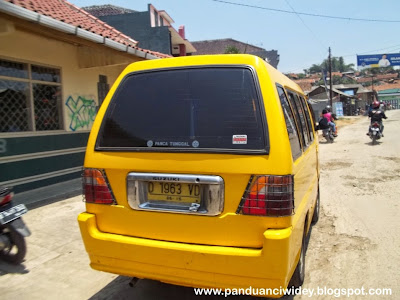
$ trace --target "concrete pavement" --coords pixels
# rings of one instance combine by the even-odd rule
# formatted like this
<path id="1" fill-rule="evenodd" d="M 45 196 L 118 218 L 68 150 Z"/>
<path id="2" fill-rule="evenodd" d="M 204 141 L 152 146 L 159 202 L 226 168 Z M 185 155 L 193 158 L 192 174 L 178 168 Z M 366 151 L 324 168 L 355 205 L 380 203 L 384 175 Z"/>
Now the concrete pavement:
<path id="1" fill-rule="evenodd" d="M 195 296 L 192 288 L 175 286 L 149 280 L 140 280 L 134 288 L 129 287 L 130 278 L 96 271 L 90 268 L 88 256 L 84 248 L 79 229 L 77 219 L 78 214 L 86 209 L 82 200 L 82 196 L 78 196 L 30 210 L 23 218 L 33 234 L 27 238 L 28 251 L 25 261 L 21 266 L 14 266 L 0 261 L 0 292 L 2 300 L 13 300 L 74 299 L 144 299 L 218 299 L 213 296 Z M 235 299 L 256 299 L 247 297 L 235 297 Z"/>

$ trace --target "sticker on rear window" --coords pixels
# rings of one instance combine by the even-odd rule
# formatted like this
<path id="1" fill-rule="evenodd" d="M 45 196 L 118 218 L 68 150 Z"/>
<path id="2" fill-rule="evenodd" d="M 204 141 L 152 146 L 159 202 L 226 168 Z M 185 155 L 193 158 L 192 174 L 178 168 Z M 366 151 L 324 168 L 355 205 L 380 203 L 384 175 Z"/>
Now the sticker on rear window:
<path id="1" fill-rule="evenodd" d="M 247 144 L 247 135 L 233 135 L 232 142 L 232 144 Z"/>
<path id="2" fill-rule="evenodd" d="M 199 147 L 199 142 L 196 140 L 195 139 L 192 143 L 192 146 L 195 148 Z"/>

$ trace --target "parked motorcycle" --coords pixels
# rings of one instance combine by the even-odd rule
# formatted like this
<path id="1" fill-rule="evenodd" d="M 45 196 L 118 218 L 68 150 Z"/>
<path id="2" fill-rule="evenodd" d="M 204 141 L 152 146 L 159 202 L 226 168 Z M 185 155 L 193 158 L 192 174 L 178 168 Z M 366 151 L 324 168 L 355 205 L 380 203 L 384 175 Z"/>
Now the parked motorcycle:
<path id="1" fill-rule="evenodd" d="M 12 201 L 14 194 L 10 188 L 4 187 L 0 187 L 0 259 L 14 264 L 18 264 L 22 262 L 26 254 L 26 246 L 25 237 L 26 237 L 32 234 L 22 219 L 22 215 L 27 212 L 27 207 L 23 204 L 14 205 Z"/>
<path id="2" fill-rule="evenodd" d="M 378 140 L 383 136 L 380 128 L 380 124 L 377 122 L 372 122 L 369 128 L 369 137 L 371 138 L 372 142 L 373 145 L 377 144 L 377 140 Z"/>
<path id="3" fill-rule="evenodd" d="M 331 127 L 330 126 L 327 128 L 322 130 L 323 137 L 328 141 L 326 142 L 333 143 L 335 137 L 333 131 Z"/>

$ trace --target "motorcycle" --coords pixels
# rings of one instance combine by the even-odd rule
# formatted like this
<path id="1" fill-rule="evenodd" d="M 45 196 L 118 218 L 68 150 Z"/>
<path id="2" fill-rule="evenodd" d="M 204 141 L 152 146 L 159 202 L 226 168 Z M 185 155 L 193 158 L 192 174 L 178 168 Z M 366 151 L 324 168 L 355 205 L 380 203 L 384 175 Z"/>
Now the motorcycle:
<path id="1" fill-rule="evenodd" d="M 372 140 L 372 144 L 374 145 L 377 144 L 377 140 L 378 140 L 384 135 L 381 133 L 380 124 L 377 122 L 372 122 L 369 128 L 369 136 Z"/>
<path id="2" fill-rule="evenodd" d="M 24 204 L 13 205 L 12 199 L 14 194 L 10 188 L 4 187 L 0 187 L 0 259 L 13 264 L 20 264 L 23 260 L 26 254 L 26 246 L 25 237 L 30 236 L 31 232 L 22 220 L 22 215 L 28 211 Z"/>
<path id="3" fill-rule="evenodd" d="M 328 141 L 326 142 L 333 143 L 335 137 L 333 131 L 331 127 L 330 126 L 327 128 L 322 130 L 322 133 L 323 137 Z"/>

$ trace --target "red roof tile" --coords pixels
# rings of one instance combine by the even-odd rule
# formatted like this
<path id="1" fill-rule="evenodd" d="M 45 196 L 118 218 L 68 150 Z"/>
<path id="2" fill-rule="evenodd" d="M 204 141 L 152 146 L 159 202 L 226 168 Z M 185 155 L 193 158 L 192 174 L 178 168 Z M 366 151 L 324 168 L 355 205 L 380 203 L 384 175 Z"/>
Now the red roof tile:
<path id="1" fill-rule="evenodd" d="M 397 73 L 393 73 L 391 74 L 380 74 L 376 75 L 376 78 L 379 79 L 393 79 L 398 78 L 398 74 Z"/>
<path id="2" fill-rule="evenodd" d="M 398 81 L 397 81 L 394 83 L 378 85 L 374 85 L 374 90 L 379 91 L 391 89 L 400 89 L 400 82 Z"/>
<path id="3" fill-rule="evenodd" d="M 138 42 L 88 13 L 84 10 L 64 0 L 37 0 L 33 1 L 19 0 L 5 0 L 5 1 L 37 13 L 43 15 L 47 16 L 59 21 L 75 26 L 125 45 L 148 53 L 161 58 L 170 57 L 169 55 L 136 47 L 137 43 Z"/>

